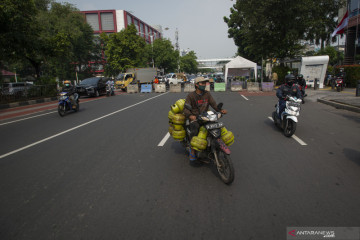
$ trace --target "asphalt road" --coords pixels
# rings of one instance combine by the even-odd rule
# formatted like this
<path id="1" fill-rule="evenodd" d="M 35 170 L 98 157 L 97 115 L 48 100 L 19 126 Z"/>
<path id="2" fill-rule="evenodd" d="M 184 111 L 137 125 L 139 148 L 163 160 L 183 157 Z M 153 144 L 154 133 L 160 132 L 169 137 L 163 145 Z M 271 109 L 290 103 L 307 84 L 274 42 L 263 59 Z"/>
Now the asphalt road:
<path id="1" fill-rule="evenodd" d="M 188 157 L 179 143 L 169 138 L 162 147 L 157 145 L 166 137 L 168 126 L 167 114 L 170 105 L 180 98 L 185 98 L 186 93 L 144 94 L 124 94 L 81 103 L 80 111 L 61 118 L 53 108 L 30 115 L 0 121 L 1 142 L 0 157 L 0 239 L 210 239 L 287 239 L 286 226 L 360 227 L 360 115 L 315 102 L 308 102 L 303 106 L 296 133 L 297 139 L 285 137 L 269 118 L 277 100 L 273 94 L 241 94 L 234 92 L 212 93 L 217 102 L 222 102 L 229 113 L 222 120 L 235 136 L 235 142 L 231 147 L 236 179 L 230 187 L 221 182 L 214 169 L 209 166 L 193 169 L 188 163 Z"/>

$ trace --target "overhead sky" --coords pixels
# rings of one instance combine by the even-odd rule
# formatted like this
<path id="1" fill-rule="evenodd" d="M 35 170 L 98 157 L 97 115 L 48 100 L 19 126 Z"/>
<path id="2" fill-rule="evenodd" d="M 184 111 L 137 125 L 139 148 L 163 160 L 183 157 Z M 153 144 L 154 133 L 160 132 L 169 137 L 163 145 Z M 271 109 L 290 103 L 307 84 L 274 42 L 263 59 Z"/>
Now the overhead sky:
<path id="1" fill-rule="evenodd" d="M 58 2 L 69 2 L 82 11 L 89 10 L 124 10 L 128 11 L 143 21 L 150 25 L 160 25 L 164 28 L 169 28 L 169 30 L 163 32 L 164 37 L 170 40 L 175 45 L 175 32 L 178 28 L 179 43 L 180 49 L 188 50 L 193 50 L 199 59 L 218 58 L 231 58 L 236 54 L 237 48 L 234 43 L 233 39 L 229 39 L 227 33 L 228 29 L 227 25 L 223 20 L 224 16 L 230 17 L 230 9 L 233 5 L 235 1 L 227 0 L 134 0 L 55 0 Z"/>

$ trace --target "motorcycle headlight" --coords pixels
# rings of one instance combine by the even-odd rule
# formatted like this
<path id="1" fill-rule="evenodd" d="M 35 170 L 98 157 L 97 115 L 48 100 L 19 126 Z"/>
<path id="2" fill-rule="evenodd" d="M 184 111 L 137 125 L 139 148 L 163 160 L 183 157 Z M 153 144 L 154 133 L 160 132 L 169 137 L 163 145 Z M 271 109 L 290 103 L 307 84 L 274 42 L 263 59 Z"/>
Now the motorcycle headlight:
<path id="1" fill-rule="evenodd" d="M 64 95 L 63 95 L 59 97 L 59 100 L 66 100 L 67 97 Z"/>

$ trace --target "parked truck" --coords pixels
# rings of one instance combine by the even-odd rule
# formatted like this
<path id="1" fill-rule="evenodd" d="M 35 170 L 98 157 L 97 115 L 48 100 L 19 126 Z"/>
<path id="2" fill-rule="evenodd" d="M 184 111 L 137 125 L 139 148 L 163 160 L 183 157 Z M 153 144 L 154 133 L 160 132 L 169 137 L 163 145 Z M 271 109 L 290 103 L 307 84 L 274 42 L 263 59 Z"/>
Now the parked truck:
<path id="1" fill-rule="evenodd" d="M 122 74 L 120 79 L 117 79 L 116 83 L 116 87 L 122 89 L 123 91 L 127 91 L 127 86 L 130 84 L 140 84 L 138 85 L 145 84 L 149 84 L 153 82 L 154 78 L 157 74 L 157 69 L 155 68 L 133 68 L 127 70 L 126 73 Z"/>

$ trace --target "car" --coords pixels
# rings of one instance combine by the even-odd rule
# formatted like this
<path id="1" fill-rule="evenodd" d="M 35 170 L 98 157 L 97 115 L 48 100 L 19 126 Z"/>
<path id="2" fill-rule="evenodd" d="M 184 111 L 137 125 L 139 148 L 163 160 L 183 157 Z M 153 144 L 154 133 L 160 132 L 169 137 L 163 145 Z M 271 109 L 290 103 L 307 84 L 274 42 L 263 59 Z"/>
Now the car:
<path id="1" fill-rule="evenodd" d="M 8 83 L 3 83 L 2 87 L 2 91 L 1 91 L 3 95 L 16 95 L 20 96 L 26 95 L 26 93 L 29 89 L 33 87 L 33 84 L 28 82 L 12 82 Z"/>
<path id="2" fill-rule="evenodd" d="M 110 78 L 100 77 L 91 77 L 93 78 L 88 78 L 81 81 L 79 85 L 76 86 L 76 92 L 81 96 L 97 97 L 101 95 L 105 95 L 106 93 L 106 83 L 109 79 Z"/>

